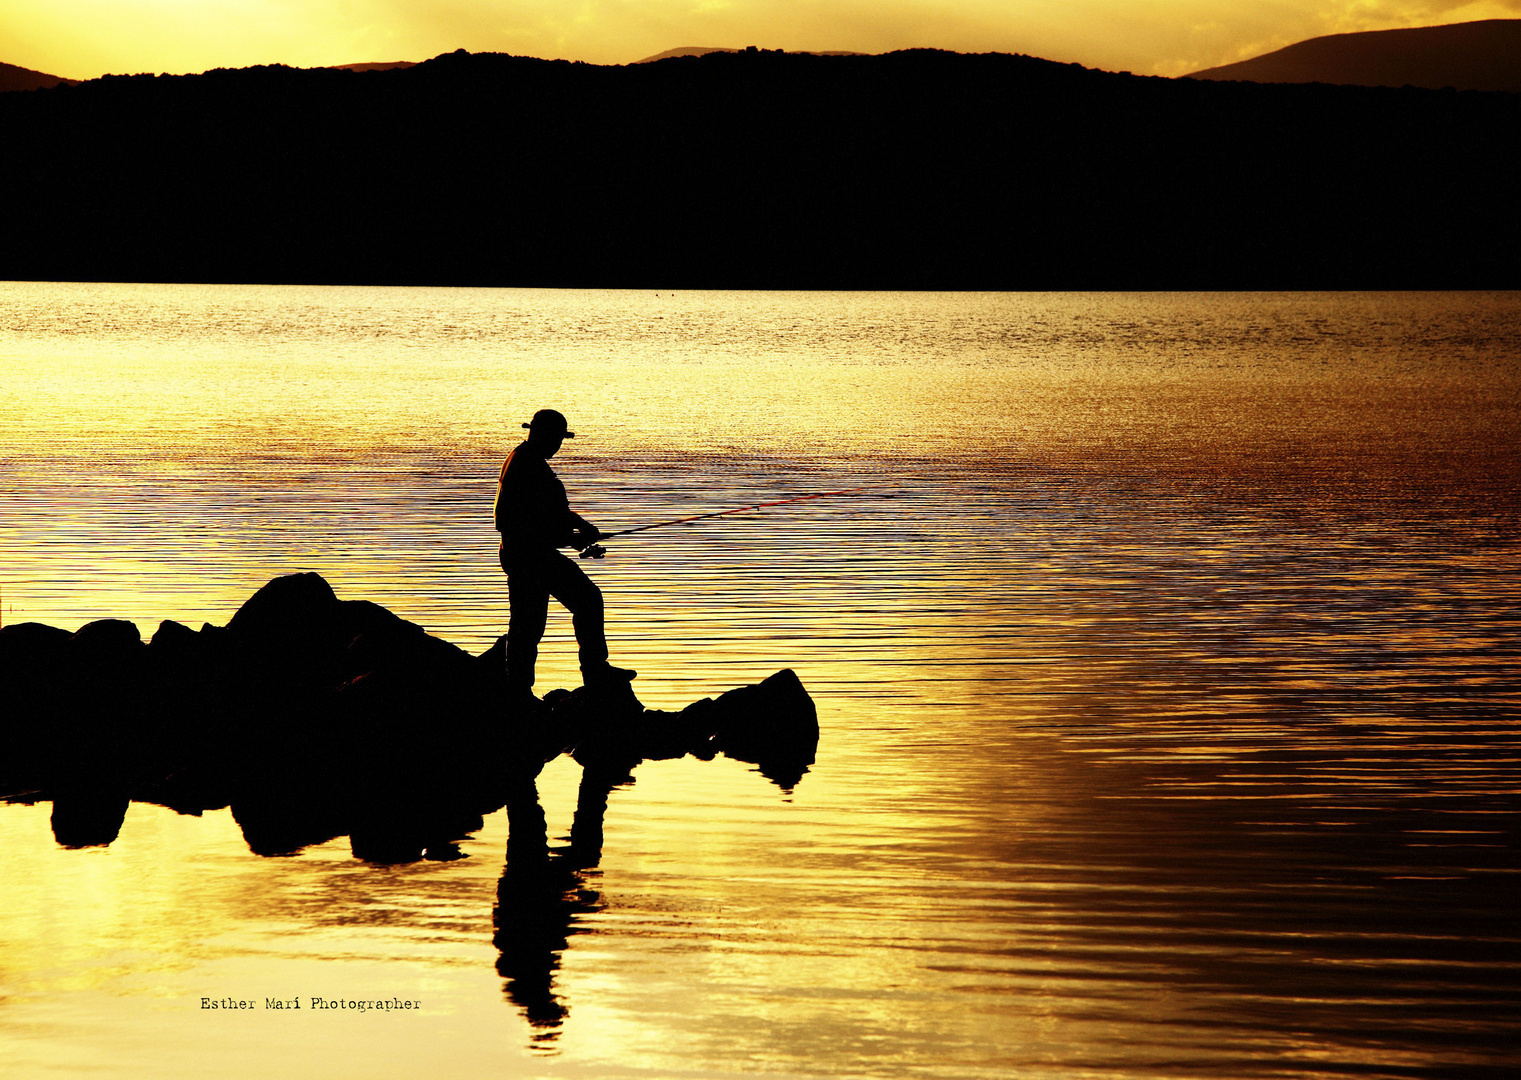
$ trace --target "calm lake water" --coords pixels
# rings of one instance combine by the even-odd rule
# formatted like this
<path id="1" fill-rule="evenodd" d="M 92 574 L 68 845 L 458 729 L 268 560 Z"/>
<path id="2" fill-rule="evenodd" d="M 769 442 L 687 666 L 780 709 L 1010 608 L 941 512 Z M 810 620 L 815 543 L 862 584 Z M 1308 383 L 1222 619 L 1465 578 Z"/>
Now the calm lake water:
<path id="1" fill-rule="evenodd" d="M 822 733 L 815 767 L 789 792 L 736 760 L 647 762 L 609 796 L 601 861 L 574 881 L 566 946 L 548 963 L 553 1016 L 532 1016 L 499 971 L 492 922 L 509 823 L 493 814 L 455 862 L 378 866 L 354 859 L 344 838 L 280 859 L 252 855 L 229 809 L 194 817 L 135 803 L 111 846 L 65 850 L 52 839 L 48 803 L 0 803 L 0 1066 L 5 1078 L 92 1077 L 1501 1077 L 1521 1068 L 1518 707 L 1521 703 L 1521 294 L 828 294 L 80 285 L 0 283 L 0 616 L 73 628 L 100 617 L 222 623 L 271 576 L 316 569 L 347 599 L 371 599 L 476 653 L 506 629 L 506 596 L 489 513 L 497 468 L 536 407 L 560 407 L 578 434 L 555 462 L 578 510 L 607 530 L 829 489 L 863 492 L 616 539 L 593 572 L 607 597 L 614 662 L 636 668 L 645 705 L 669 709 L 791 666 L 816 699 Z M 580 769 L 562 757 L 538 780 L 551 846 L 569 832 Z M 554 610 L 537 689 L 577 684 L 568 616 Z M 421 1001 L 407 1013 L 311 1010 L 312 997 Z M 303 999 L 303 1011 L 204 1011 L 206 997 Z"/>

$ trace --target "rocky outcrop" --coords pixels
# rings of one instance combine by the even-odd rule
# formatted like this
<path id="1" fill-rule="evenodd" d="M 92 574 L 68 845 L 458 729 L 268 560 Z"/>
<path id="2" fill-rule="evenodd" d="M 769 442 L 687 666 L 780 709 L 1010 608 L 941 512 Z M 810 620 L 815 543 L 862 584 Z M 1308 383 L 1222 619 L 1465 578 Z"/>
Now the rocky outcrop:
<path id="1" fill-rule="evenodd" d="M 190 627 L 166 620 L 145 645 L 135 624 L 119 620 L 94 621 L 74 633 L 30 622 L 0 629 L 0 682 L 9 704 L 0 723 L 0 794 L 27 801 L 51 800 L 58 842 L 77 847 L 112 842 L 130 800 L 152 801 L 192 814 L 230 805 L 253 851 L 273 856 L 348 834 L 357 856 L 380 862 L 453 857 L 453 844 L 537 775 L 545 763 L 567 752 L 597 777 L 625 776 L 643 759 L 725 755 L 752 763 L 784 789 L 796 783 L 813 760 L 819 732 L 813 702 L 790 669 L 675 712 L 645 709 L 628 684 L 551 691 L 542 702 L 513 703 L 505 684 L 502 641 L 476 657 L 369 601 L 341 601 L 319 574 L 278 577 L 251 596 L 225 626 Z"/>

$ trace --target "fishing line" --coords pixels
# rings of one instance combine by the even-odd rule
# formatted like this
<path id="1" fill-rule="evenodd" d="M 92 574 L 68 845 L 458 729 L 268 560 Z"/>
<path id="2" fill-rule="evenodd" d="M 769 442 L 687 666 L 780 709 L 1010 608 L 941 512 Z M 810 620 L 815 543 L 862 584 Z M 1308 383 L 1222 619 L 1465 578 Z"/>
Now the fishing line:
<path id="1" fill-rule="evenodd" d="M 735 508 L 683 517 L 602 534 L 598 539 L 598 543 L 590 546 L 581 553 L 581 558 L 600 558 L 607 553 L 600 545 L 600 541 L 659 528 L 752 511 L 815 499 L 844 495 L 866 490 L 866 485 L 853 488 L 807 494 L 791 498 L 750 504 Z"/>

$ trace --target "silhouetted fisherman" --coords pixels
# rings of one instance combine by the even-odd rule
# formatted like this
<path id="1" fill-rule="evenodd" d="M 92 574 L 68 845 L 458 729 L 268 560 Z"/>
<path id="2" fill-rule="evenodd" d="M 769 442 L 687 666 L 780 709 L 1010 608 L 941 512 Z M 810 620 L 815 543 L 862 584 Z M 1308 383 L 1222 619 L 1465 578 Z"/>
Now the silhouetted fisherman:
<path id="1" fill-rule="evenodd" d="M 532 694 L 538 649 L 545 629 L 549 597 L 553 597 L 572 613 L 582 675 L 586 684 L 633 679 L 635 671 L 610 666 L 604 628 L 604 607 L 600 590 L 578 565 L 556 549 L 567 545 L 581 551 L 595 544 L 602 533 L 569 508 L 566 490 L 548 464 L 566 438 L 574 438 L 562 413 L 548 408 L 535 413 L 528 427 L 529 437 L 509 454 L 501 470 L 495 506 L 495 526 L 502 536 L 500 562 L 508 577 L 510 616 L 506 647 L 507 682 L 514 692 Z"/>

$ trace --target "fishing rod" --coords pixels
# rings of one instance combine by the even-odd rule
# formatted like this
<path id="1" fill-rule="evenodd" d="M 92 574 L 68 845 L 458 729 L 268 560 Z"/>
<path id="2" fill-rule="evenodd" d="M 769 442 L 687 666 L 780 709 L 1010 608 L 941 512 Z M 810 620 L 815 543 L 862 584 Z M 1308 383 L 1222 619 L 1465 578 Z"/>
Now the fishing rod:
<path id="1" fill-rule="evenodd" d="M 865 486 L 808 494 L 786 499 L 758 503 L 725 510 L 688 516 L 656 523 L 633 527 L 598 536 L 598 542 L 589 546 L 581 552 L 581 558 L 602 558 L 606 553 L 606 549 L 601 547 L 600 541 L 612 538 L 669 526 L 757 510 L 809 500 L 854 493 L 865 489 Z"/>

